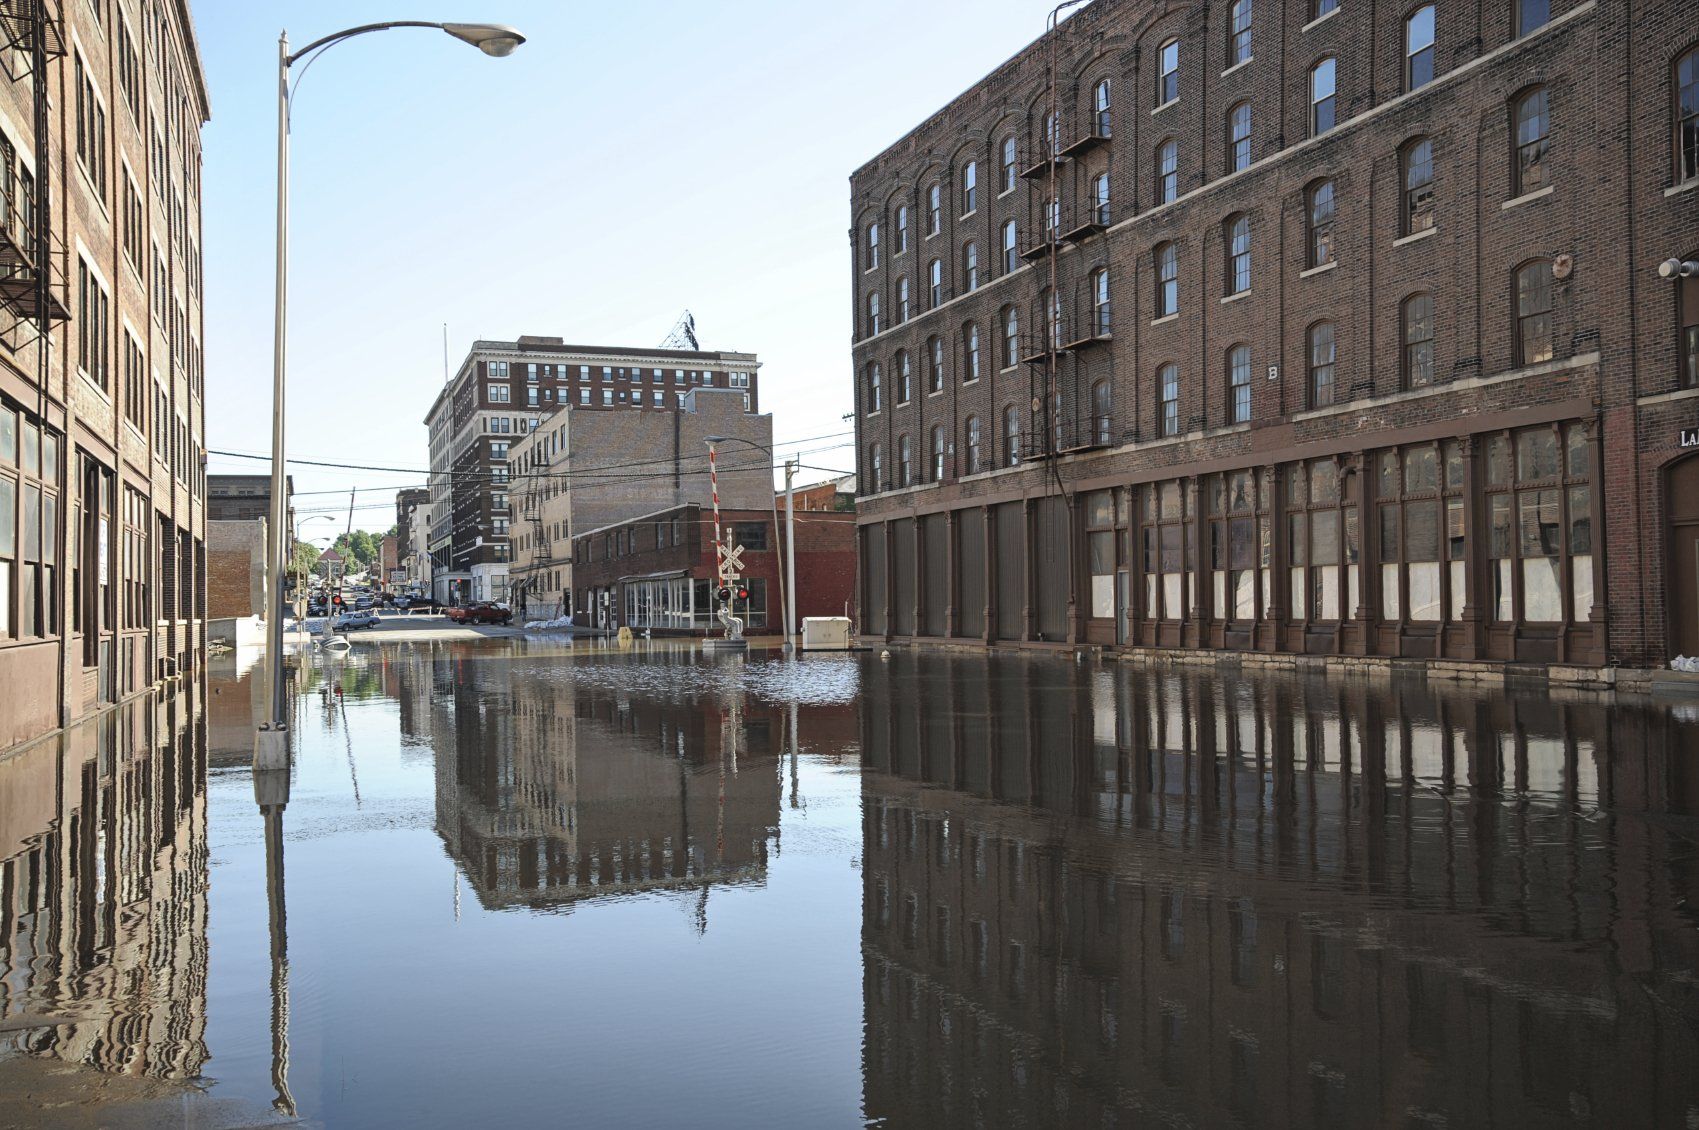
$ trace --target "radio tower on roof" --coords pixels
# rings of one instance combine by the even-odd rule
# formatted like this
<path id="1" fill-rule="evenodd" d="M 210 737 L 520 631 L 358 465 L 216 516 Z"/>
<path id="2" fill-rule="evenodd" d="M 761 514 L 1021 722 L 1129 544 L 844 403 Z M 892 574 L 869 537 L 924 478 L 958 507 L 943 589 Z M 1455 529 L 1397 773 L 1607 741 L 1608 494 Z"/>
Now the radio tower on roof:
<path id="1" fill-rule="evenodd" d="M 672 349 L 686 349 L 698 352 L 701 348 L 696 335 L 694 318 L 691 312 L 686 309 L 660 344 L 659 348 Z"/>

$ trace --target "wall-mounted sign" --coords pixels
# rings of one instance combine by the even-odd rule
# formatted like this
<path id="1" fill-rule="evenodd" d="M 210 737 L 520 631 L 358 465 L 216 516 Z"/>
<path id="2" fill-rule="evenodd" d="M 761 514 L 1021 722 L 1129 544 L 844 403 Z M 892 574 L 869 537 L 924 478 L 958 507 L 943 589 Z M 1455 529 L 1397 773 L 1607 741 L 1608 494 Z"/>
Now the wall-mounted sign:
<path id="1" fill-rule="evenodd" d="M 1699 447 L 1699 427 L 1694 428 L 1685 428 L 1680 430 L 1680 444 L 1681 448 Z"/>

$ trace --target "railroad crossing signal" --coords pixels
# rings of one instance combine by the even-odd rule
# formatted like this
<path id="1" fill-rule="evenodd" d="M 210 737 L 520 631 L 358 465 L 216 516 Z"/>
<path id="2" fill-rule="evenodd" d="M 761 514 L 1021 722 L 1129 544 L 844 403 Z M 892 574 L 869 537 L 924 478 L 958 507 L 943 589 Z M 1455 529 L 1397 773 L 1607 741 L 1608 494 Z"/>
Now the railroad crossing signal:
<path id="1" fill-rule="evenodd" d="M 732 544 L 732 532 L 727 529 L 724 544 L 716 544 L 719 558 L 720 574 L 724 581 L 735 582 L 741 574 L 743 546 Z"/>

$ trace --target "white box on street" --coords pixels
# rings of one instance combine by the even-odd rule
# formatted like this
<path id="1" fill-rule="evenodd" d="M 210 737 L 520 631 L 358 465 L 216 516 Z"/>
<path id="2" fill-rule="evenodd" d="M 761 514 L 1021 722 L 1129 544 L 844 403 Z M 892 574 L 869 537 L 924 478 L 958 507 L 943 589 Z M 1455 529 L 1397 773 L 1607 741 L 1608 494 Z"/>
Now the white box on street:
<path id="1" fill-rule="evenodd" d="M 851 620 L 843 617 L 807 617 L 802 619 L 802 650 L 848 650 L 850 646 Z"/>

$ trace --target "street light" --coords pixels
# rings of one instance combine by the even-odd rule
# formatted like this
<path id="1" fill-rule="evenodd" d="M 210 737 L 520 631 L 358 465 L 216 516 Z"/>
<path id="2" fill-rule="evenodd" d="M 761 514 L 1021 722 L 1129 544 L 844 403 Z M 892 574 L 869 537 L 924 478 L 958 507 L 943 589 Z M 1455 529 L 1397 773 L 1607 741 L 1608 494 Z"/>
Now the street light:
<path id="1" fill-rule="evenodd" d="M 784 464 L 786 509 L 785 589 L 783 614 L 785 639 L 784 649 L 788 654 L 794 651 L 793 629 L 796 625 L 796 611 L 794 498 L 792 484 L 798 461 L 787 457 Z M 716 445 L 731 442 L 743 443 L 764 453 L 771 459 L 777 457 L 771 448 L 746 438 L 711 435 L 703 437 L 711 451 Z M 777 517 L 775 504 L 775 536 L 777 533 Z"/>
<path id="2" fill-rule="evenodd" d="M 291 55 L 286 31 L 280 36 L 278 59 L 278 124 L 273 413 L 271 485 L 272 519 L 268 536 L 267 591 L 279 597 L 268 618 L 267 643 L 271 673 L 267 721 L 261 725 L 256 742 L 256 768 L 288 765 L 284 689 L 281 578 L 288 569 L 287 502 L 285 498 L 285 401 L 287 286 L 288 175 L 290 108 L 290 67 L 305 58 L 310 62 L 333 45 L 363 34 L 405 27 L 438 29 L 494 58 L 506 57 L 525 41 L 525 37 L 513 28 L 501 24 L 391 21 L 353 27 L 322 37 Z"/>

